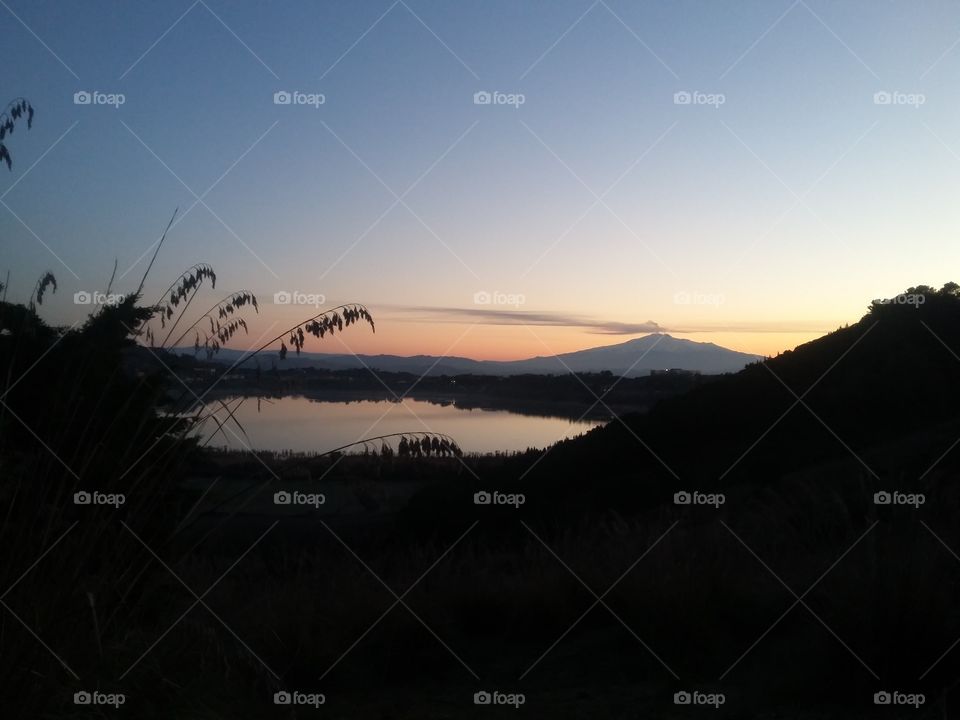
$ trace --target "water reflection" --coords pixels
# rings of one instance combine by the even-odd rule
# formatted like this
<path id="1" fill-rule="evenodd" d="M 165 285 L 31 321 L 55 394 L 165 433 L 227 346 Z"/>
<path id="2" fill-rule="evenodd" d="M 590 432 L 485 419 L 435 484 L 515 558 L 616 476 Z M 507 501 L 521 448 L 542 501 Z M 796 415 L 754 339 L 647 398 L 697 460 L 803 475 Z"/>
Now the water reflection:
<path id="1" fill-rule="evenodd" d="M 470 409 L 459 408 L 450 403 L 441 404 L 415 399 L 406 398 L 399 402 L 383 400 L 320 401 L 301 396 L 287 396 L 279 398 L 246 398 L 234 415 L 245 429 L 252 449 L 277 451 L 320 452 L 350 443 L 359 439 L 400 432 L 431 431 L 452 436 L 465 452 L 487 453 L 522 450 L 532 447 L 545 447 L 563 439 L 581 434 L 602 423 L 596 420 L 573 421 L 569 419 L 518 414 L 504 410 Z M 243 450 L 243 444 L 230 432 L 216 434 L 209 445 Z M 206 428 L 208 436 L 216 432 L 215 423 Z M 231 407 L 238 403 L 236 398 L 224 400 Z"/>

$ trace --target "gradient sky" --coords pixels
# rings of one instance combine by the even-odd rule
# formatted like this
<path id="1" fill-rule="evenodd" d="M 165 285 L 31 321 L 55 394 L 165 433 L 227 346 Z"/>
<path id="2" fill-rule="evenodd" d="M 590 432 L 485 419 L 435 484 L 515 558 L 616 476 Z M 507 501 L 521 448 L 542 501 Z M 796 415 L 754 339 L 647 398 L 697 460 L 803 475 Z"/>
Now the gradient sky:
<path id="1" fill-rule="evenodd" d="M 116 258 L 120 291 L 135 289 L 155 241 L 176 207 L 181 211 L 146 285 L 149 301 L 192 263 L 209 262 L 218 271 L 218 289 L 195 300 L 200 309 L 232 290 L 251 289 L 263 304 L 240 348 L 314 313 L 312 308 L 274 305 L 274 292 L 321 293 L 329 303 L 364 301 L 379 322 L 376 336 L 363 329 L 306 348 L 312 351 L 457 355 L 507 360 L 620 342 L 652 329 L 770 355 L 862 317 L 870 298 L 891 296 L 911 285 L 960 280 L 960 82 L 960 4 L 943 0 L 776 0 L 624 2 L 620 0 L 296 2 L 3 0 L 0 4 L 4 100 L 25 95 L 38 112 L 32 131 L 20 125 L 9 141 L 14 171 L 0 170 L 0 271 L 10 270 L 10 298 L 24 301 L 41 272 L 52 269 L 61 287 L 40 312 L 52 322 L 74 323 L 90 308 L 73 304 L 74 292 L 104 290 Z M 474 92 L 523 93 L 524 105 L 474 105 Z M 124 94 L 123 106 L 76 105 L 77 91 Z M 274 104 L 277 91 L 324 94 L 321 106 Z M 723 105 L 674 103 L 677 92 L 723 94 Z M 485 291 L 514 304 L 476 305 L 474 294 Z M 902 93 L 892 104 L 876 104 L 877 92 Z"/>

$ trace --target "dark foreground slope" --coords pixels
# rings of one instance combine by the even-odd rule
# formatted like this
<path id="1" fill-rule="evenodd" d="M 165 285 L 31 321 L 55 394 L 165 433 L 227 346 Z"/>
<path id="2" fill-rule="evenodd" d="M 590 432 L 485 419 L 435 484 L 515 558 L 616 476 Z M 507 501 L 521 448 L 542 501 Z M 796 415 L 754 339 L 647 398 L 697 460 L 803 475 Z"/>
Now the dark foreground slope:
<path id="1" fill-rule="evenodd" d="M 952 284 L 940 291 L 919 287 L 888 303 L 874 303 L 861 321 L 677 398 L 663 400 L 649 414 L 627 417 L 581 439 L 557 446 L 526 479 L 562 486 L 561 476 L 573 483 L 585 473 L 615 479 L 618 486 L 643 477 L 643 498 L 650 503 L 679 488 L 709 490 L 745 483 L 766 485 L 790 473 L 836 461 L 848 465 L 854 474 L 905 489 L 917 486 L 934 473 L 956 468 L 960 454 L 948 453 L 955 439 L 942 426 L 960 418 L 960 298 Z M 902 298 L 923 296 L 923 304 L 907 304 Z M 649 492 L 652 478 L 661 490 L 654 498 Z M 903 451 L 890 454 L 890 446 L 903 443 Z"/>
<path id="2" fill-rule="evenodd" d="M 523 681 L 532 694 L 557 681 L 607 699 L 631 683 L 646 683 L 662 717 L 670 717 L 670 690 L 697 688 L 725 694 L 724 717 L 959 717 L 960 639 L 960 451 L 955 450 L 960 434 L 960 300 L 954 285 L 942 289 L 914 288 L 892 302 L 874 304 L 860 322 L 680 397 L 663 400 L 648 414 L 628 417 L 546 451 L 514 458 L 506 471 L 482 474 L 471 487 L 525 495 L 519 510 L 470 507 L 466 491 L 438 490 L 417 509 L 415 525 L 446 523 L 449 535 L 474 519 L 486 544 L 502 548 L 518 523 L 530 543 L 514 550 L 517 569 L 499 578 L 505 588 L 523 589 L 517 607 L 498 616 L 515 623 L 510 640 L 542 636 L 549 648 L 549 628 L 563 639 Z M 676 493 L 695 492 L 712 504 L 678 504 Z M 922 703 L 918 710 L 901 703 L 909 696 Z M 883 707 L 887 691 L 902 704 Z M 559 567 L 559 579 L 548 572 L 550 558 Z M 568 594 L 583 590 L 580 604 Z"/>

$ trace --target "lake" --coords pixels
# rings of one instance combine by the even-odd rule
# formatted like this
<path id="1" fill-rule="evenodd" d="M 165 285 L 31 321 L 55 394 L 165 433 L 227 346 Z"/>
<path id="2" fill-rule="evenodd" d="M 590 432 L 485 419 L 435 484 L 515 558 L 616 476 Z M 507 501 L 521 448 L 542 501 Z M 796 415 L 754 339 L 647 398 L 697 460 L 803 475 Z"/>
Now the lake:
<path id="1" fill-rule="evenodd" d="M 465 452 L 484 453 L 524 450 L 530 447 L 544 448 L 560 440 L 581 434 L 604 422 L 595 420 L 574 421 L 570 419 L 519 414 L 504 410 L 466 409 L 408 398 L 398 402 L 383 400 L 363 400 L 341 401 L 316 400 L 300 396 L 287 396 L 278 398 L 247 397 L 234 415 L 246 431 L 251 449 L 273 451 L 322 452 L 365 438 L 393 433 L 430 431 L 452 436 Z M 231 422 L 232 432 L 218 433 L 209 446 L 244 450 L 244 445 L 235 436 L 241 433 Z M 217 430 L 210 420 L 204 428 L 206 438 Z M 223 398 L 232 408 L 239 398 Z M 218 414 L 222 419 L 226 414 L 221 410 Z"/>

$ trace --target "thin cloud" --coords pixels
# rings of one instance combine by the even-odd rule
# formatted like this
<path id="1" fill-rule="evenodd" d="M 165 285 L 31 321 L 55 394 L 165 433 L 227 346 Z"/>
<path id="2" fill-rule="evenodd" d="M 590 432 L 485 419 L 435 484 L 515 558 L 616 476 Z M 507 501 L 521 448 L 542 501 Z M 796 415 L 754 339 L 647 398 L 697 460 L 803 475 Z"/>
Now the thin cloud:
<path id="1" fill-rule="evenodd" d="M 397 307 L 403 313 L 420 315 L 414 319 L 424 322 L 459 323 L 468 322 L 493 325 L 518 325 L 578 328 L 592 333 L 608 335 L 632 335 L 663 332 L 668 330 L 652 320 L 640 323 L 631 323 L 595 320 L 587 317 L 559 313 L 485 308 L 417 307 Z"/>
<path id="2" fill-rule="evenodd" d="M 824 326 L 822 322 L 793 322 L 789 325 L 774 323 L 723 323 L 668 327 L 651 320 L 644 322 L 623 322 L 599 320 L 585 316 L 545 311 L 533 311 L 484 307 L 466 308 L 414 306 L 392 306 L 405 320 L 426 323 L 470 323 L 507 326 L 534 326 L 561 327 L 579 329 L 591 334 L 623 336 L 657 333 L 693 334 L 700 333 L 826 333 L 833 329 Z"/>

